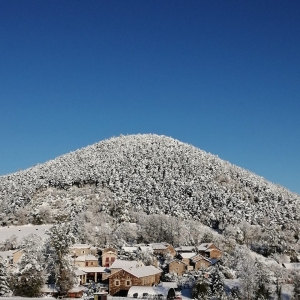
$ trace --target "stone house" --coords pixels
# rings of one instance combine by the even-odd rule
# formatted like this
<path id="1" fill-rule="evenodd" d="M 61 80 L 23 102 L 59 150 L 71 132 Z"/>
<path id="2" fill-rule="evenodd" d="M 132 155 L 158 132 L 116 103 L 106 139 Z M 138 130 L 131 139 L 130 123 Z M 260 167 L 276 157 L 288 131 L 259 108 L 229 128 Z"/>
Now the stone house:
<path id="1" fill-rule="evenodd" d="M 99 266 L 98 262 L 98 258 L 95 257 L 95 256 L 88 254 L 90 255 L 85 255 L 79 256 L 74 259 L 74 265 L 78 266 L 79 267 L 97 267 Z"/>
<path id="2" fill-rule="evenodd" d="M 203 243 L 197 247 L 197 249 L 198 253 L 207 258 L 214 259 L 220 259 L 222 256 L 222 251 L 216 246 L 212 243 Z"/>
<path id="3" fill-rule="evenodd" d="M 180 276 L 186 272 L 187 268 L 187 264 L 182 261 L 178 259 L 173 259 L 173 260 L 169 262 L 167 266 L 168 272 L 169 273 L 174 273 Z"/>
<path id="4" fill-rule="evenodd" d="M 180 253 L 178 256 L 180 260 L 181 259 L 185 264 L 189 266 L 190 264 L 190 259 L 196 255 L 198 254 L 194 252 L 182 252 L 184 253 Z"/>
<path id="5" fill-rule="evenodd" d="M 118 271 L 123 269 L 134 268 L 143 267 L 145 266 L 143 262 L 139 261 L 127 261 L 118 259 L 117 258 L 111 266 L 110 265 L 111 274 L 112 274 Z"/>
<path id="6" fill-rule="evenodd" d="M 105 267 L 110 267 L 117 258 L 118 257 L 117 250 L 111 247 L 107 248 L 102 250 L 102 266 Z"/>
<path id="7" fill-rule="evenodd" d="M 96 256 L 98 255 L 98 251 L 97 247 L 94 247 L 88 244 L 74 244 L 69 248 L 69 252 L 72 257 L 76 257 L 84 255 L 86 255 L 90 254 Z"/>
<path id="8" fill-rule="evenodd" d="M 109 277 L 109 294 L 117 296 L 126 296 L 131 286 L 150 286 L 154 285 L 159 284 L 162 271 L 152 266 L 142 266 L 144 267 L 132 268 L 125 268 L 116 272 L 112 273 Z"/>
<path id="9" fill-rule="evenodd" d="M 196 271 L 202 268 L 203 269 L 205 269 L 212 265 L 212 263 L 209 259 L 205 257 L 200 254 L 197 254 L 197 255 L 191 258 L 190 260 L 190 264 L 193 268 Z"/>
<path id="10" fill-rule="evenodd" d="M 176 252 L 173 246 L 167 243 L 154 243 L 149 245 L 153 248 L 153 253 L 156 254 L 164 255 L 168 253 L 173 257 L 176 255 Z"/>

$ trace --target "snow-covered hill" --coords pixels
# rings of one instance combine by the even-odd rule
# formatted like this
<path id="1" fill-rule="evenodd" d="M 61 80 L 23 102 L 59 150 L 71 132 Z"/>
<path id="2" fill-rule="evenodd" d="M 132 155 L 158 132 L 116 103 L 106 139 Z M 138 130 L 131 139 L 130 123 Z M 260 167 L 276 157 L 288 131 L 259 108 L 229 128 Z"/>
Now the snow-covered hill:
<path id="1" fill-rule="evenodd" d="M 147 134 L 123 136 L 109 139 L 59 157 L 55 159 L 20 172 L 0 177 L 0 206 L 2 210 L 1 221 L 18 223 L 24 212 L 24 207 L 28 209 L 26 213 L 34 217 L 42 211 L 47 211 L 46 206 L 61 212 L 68 209 L 83 210 L 92 205 L 94 210 L 105 211 L 114 216 L 125 218 L 128 210 L 143 211 L 149 214 L 160 213 L 176 216 L 186 220 L 192 218 L 215 228 L 219 228 L 245 220 L 252 224 L 267 225 L 273 224 L 287 228 L 293 228 L 299 224 L 300 212 L 300 196 L 267 181 L 263 178 L 192 146 L 164 136 Z"/>

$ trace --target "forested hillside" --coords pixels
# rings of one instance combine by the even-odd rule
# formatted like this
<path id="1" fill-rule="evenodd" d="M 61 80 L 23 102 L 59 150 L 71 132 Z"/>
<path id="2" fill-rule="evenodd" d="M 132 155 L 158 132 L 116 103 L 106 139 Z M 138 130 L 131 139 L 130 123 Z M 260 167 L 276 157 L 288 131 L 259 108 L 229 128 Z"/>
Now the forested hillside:
<path id="1" fill-rule="evenodd" d="M 130 220 L 130 212 L 143 212 L 147 214 L 165 214 L 176 217 L 182 220 L 193 219 L 222 232 L 227 227 L 245 221 L 252 225 L 260 225 L 264 228 L 272 228 L 279 239 L 283 229 L 295 237 L 289 242 L 297 242 L 300 214 L 300 197 L 284 188 L 269 182 L 263 178 L 192 146 L 164 136 L 148 134 L 123 136 L 109 139 L 59 157 L 55 159 L 20 172 L 0 177 L 0 200 L 2 225 L 26 223 L 27 222 L 40 223 L 49 222 L 56 213 L 76 214 L 82 211 L 104 212 L 120 221 Z"/>

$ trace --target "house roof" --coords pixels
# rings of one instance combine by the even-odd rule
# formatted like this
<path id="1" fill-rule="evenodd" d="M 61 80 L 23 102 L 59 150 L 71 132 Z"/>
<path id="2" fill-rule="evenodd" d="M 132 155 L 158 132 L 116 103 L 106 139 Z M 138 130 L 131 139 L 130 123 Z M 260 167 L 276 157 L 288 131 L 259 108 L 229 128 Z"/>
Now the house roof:
<path id="1" fill-rule="evenodd" d="M 133 268 L 123 268 L 123 270 L 129 273 L 138 278 L 139 278 L 143 277 L 157 274 L 162 273 L 162 271 L 158 269 L 153 266 L 141 266 L 143 267 Z"/>
<path id="2" fill-rule="evenodd" d="M 195 256 L 197 253 L 193 252 L 187 252 L 183 253 L 180 253 L 180 256 L 183 258 L 189 259 Z"/>
<path id="3" fill-rule="evenodd" d="M 185 263 L 184 262 L 180 260 L 175 258 L 176 259 L 172 259 L 168 264 L 168 265 L 173 262 L 176 261 L 185 265 L 187 264 Z"/>
<path id="4" fill-rule="evenodd" d="M 148 252 L 153 253 L 153 248 L 149 246 L 139 246 L 140 250 L 143 252 Z"/>
<path id="5" fill-rule="evenodd" d="M 107 268 L 103 267 L 78 267 L 78 269 L 86 273 L 106 273 Z"/>
<path id="6" fill-rule="evenodd" d="M 118 268 L 116 269 L 131 268 L 136 268 L 137 266 L 141 267 L 144 266 L 144 263 L 140 261 L 128 261 L 117 259 L 116 259 L 110 267 L 111 269 Z"/>
<path id="7" fill-rule="evenodd" d="M 197 247 L 198 250 L 201 251 L 206 251 L 208 247 L 209 247 L 213 244 L 211 243 L 203 243 L 198 246 Z"/>
<path id="8" fill-rule="evenodd" d="M 79 256 L 76 258 L 75 257 L 75 261 L 98 261 L 98 259 L 93 255 L 87 254 L 89 255 L 85 255 Z"/>
<path id="9" fill-rule="evenodd" d="M 178 252 L 184 251 L 185 252 L 194 252 L 192 251 L 196 248 L 193 246 L 181 246 L 174 249 Z"/>
<path id="10" fill-rule="evenodd" d="M 136 252 L 138 249 L 138 247 L 129 247 L 123 246 L 122 249 L 126 252 L 131 252 L 129 253 Z"/>
<path id="11" fill-rule="evenodd" d="M 167 246 L 162 243 L 154 243 L 149 245 L 151 246 L 153 250 L 163 250 L 167 249 Z"/>
<path id="12" fill-rule="evenodd" d="M 77 276 L 84 275 L 87 273 L 83 271 L 78 269 L 79 270 L 75 270 L 76 277 Z"/>
<path id="13" fill-rule="evenodd" d="M 211 261 L 203 256 L 199 254 L 195 255 L 195 256 L 191 258 L 192 262 L 194 262 L 194 263 L 200 260 L 205 260 L 209 262 L 210 264 L 211 262 Z"/>

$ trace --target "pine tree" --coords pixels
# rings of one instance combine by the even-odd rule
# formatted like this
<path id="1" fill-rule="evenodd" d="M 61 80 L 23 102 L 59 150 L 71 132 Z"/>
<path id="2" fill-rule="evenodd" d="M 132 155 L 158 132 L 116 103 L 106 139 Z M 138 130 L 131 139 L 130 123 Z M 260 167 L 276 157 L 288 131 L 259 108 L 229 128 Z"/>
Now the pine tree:
<path id="1" fill-rule="evenodd" d="M 296 273 L 295 275 L 294 273 L 293 282 L 293 286 L 294 288 L 292 298 L 294 300 L 300 300 L 300 275 Z"/>
<path id="2" fill-rule="evenodd" d="M 192 297 L 195 299 L 203 300 L 207 300 L 211 298 L 211 293 L 210 284 L 207 278 L 206 278 L 203 270 L 200 270 L 198 279 L 192 291 Z"/>
<path id="3" fill-rule="evenodd" d="M 48 252 L 52 252 L 55 263 L 55 270 L 54 270 L 56 281 L 56 285 L 59 287 L 60 293 L 63 296 L 67 294 L 68 290 L 72 288 L 76 282 L 76 277 L 75 272 L 70 259 L 68 255 L 69 251 L 69 247 L 74 243 L 74 237 L 72 233 L 72 229 L 69 222 L 62 222 L 52 226 L 48 233 L 49 235 L 49 243 L 52 249 Z"/>
<path id="4" fill-rule="evenodd" d="M 20 246 L 23 252 L 23 254 L 20 261 L 18 262 L 17 267 L 11 274 L 9 279 L 11 288 L 13 291 L 14 295 L 19 296 L 36 297 L 41 294 L 41 289 L 44 284 L 46 280 L 46 274 L 44 266 L 44 262 L 42 253 L 43 243 L 42 238 L 34 234 L 30 234 L 30 235 L 23 239 Z"/>
<path id="5" fill-rule="evenodd" d="M 224 287 L 224 279 L 225 279 L 223 274 L 220 270 L 219 265 L 216 265 L 210 275 L 212 295 L 218 299 L 220 299 L 225 292 Z"/>
<path id="6" fill-rule="evenodd" d="M 6 263 L 2 257 L 0 257 L 0 296 L 4 296 L 10 293 L 10 290 L 8 285 L 7 270 Z"/>
<path id="7" fill-rule="evenodd" d="M 18 264 L 18 267 L 11 275 L 9 280 L 11 288 L 15 296 L 32 297 L 37 297 L 41 295 L 41 289 L 45 282 L 45 273 L 43 268 L 33 256 L 25 252 Z"/>

